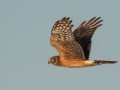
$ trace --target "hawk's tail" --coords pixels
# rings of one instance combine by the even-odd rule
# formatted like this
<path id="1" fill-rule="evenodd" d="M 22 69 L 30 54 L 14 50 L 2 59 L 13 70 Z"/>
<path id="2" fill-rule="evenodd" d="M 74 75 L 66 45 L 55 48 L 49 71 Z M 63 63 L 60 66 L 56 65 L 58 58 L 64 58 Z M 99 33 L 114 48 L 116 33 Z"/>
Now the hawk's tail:
<path id="1" fill-rule="evenodd" d="M 116 61 L 110 61 L 98 60 L 94 60 L 94 64 L 98 65 L 105 64 L 114 64 L 118 62 Z"/>
<path id="2" fill-rule="evenodd" d="M 118 62 L 116 61 L 109 61 L 105 60 L 107 61 L 103 60 L 86 60 L 85 63 L 86 66 L 93 66 L 105 64 L 114 64 Z"/>

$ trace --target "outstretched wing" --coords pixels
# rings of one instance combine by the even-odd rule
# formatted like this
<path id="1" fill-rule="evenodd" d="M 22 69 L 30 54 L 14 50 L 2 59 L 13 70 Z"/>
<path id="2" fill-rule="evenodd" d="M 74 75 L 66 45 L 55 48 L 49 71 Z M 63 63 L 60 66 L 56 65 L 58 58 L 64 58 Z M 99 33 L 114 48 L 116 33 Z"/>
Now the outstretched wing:
<path id="1" fill-rule="evenodd" d="M 79 43 L 82 48 L 83 49 L 86 60 L 90 59 L 89 58 L 90 51 L 91 47 L 91 42 L 92 44 L 91 40 L 94 33 L 97 28 L 103 24 L 100 24 L 100 22 L 104 21 L 99 19 L 102 17 L 95 18 L 97 17 L 95 17 L 91 19 L 87 22 L 85 21 L 78 26 L 73 32 L 75 40 Z"/>
<path id="2" fill-rule="evenodd" d="M 80 45 L 78 45 L 80 44 L 76 42 L 73 35 L 72 30 L 73 25 L 70 25 L 72 21 L 69 21 L 69 18 L 63 17 L 65 18 L 63 18 L 59 21 L 56 22 L 53 27 L 51 33 L 50 42 L 53 47 L 57 50 L 60 55 L 61 60 L 68 59 L 78 58 L 85 59 L 83 51 Z"/>

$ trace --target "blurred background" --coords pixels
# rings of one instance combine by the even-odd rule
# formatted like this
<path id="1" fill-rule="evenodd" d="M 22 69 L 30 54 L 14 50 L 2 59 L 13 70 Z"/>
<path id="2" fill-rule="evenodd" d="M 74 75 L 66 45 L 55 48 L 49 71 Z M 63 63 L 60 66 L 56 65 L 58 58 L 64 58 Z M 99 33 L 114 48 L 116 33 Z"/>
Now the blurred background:
<path id="1" fill-rule="evenodd" d="M 120 67 L 119 63 L 111 65 L 103 65 L 95 67 L 83 68 L 74 68 L 57 67 L 52 65 L 48 65 L 47 61 L 51 56 L 58 55 L 57 51 L 52 47 L 49 43 L 50 34 L 52 27 L 56 21 L 64 17 L 68 17 L 72 20 L 74 25 L 73 30 L 82 22 L 85 20 L 88 20 L 94 17 L 94 16 L 99 17 L 104 20 L 102 23 L 103 25 L 97 29 L 92 39 L 93 43 L 92 44 L 92 50 L 90 55 L 90 59 L 107 60 L 116 60 L 120 61 L 120 9 L 120 0 L 0 0 L 0 90 L 120 90 Z"/>

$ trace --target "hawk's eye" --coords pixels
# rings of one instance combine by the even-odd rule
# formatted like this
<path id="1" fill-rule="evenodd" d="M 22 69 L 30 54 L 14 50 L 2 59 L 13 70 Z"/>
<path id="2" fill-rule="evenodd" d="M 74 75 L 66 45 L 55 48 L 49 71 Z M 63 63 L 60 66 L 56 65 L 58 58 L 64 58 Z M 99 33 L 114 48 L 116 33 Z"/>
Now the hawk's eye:
<path id="1" fill-rule="evenodd" d="M 50 61 L 53 63 L 56 61 L 53 59 Z"/>

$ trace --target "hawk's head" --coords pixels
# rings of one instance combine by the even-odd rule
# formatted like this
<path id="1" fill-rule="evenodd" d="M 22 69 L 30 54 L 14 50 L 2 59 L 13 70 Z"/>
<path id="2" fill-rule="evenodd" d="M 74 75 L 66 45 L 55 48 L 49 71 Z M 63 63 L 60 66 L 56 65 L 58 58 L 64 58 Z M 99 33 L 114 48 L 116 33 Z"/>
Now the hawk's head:
<path id="1" fill-rule="evenodd" d="M 59 66 L 60 62 L 59 64 L 59 56 L 55 56 L 53 57 L 52 57 L 48 60 L 48 64 L 52 64 L 56 66 Z"/>

